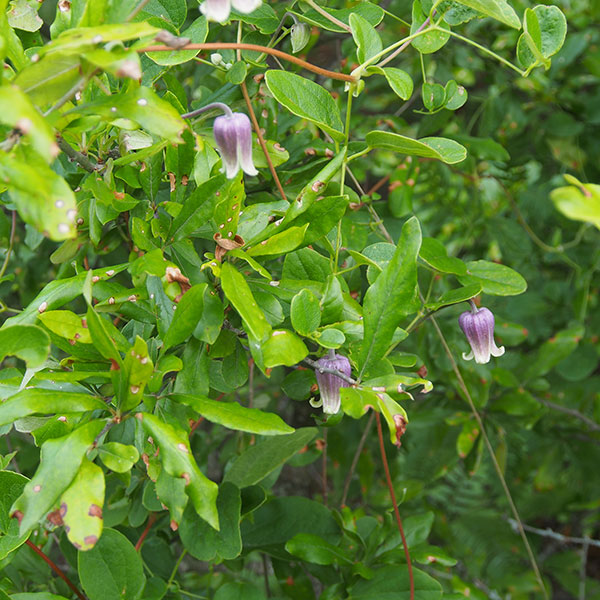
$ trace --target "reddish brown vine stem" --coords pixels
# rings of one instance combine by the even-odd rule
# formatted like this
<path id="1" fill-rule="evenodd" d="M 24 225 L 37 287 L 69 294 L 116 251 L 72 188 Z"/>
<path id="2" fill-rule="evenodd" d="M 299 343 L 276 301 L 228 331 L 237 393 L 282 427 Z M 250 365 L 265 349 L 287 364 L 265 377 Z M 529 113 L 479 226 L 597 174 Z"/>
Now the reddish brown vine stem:
<path id="1" fill-rule="evenodd" d="M 404 532 L 402 523 L 391 478 L 389 467 L 385 450 L 380 416 L 378 412 L 375 412 L 378 436 L 381 455 L 386 477 L 387 484 L 392 502 L 396 520 L 401 537 L 407 562 L 409 578 L 410 592 L 410 600 L 414 600 L 415 595 L 414 580 L 410 555 Z"/>
<path id="2" fill-rule="evenodd" d="M 287 200 L 285 193 L 269 154 L 268 149 L 252 106 L 251 100 L 248 93 L 246 84 L 244 80 L 240 85 L 250 116 L 255 132 L 273 178 L 280 194 L 284 200 Z"/>
<path id="3" fill-rule="evenodd" d="M 154 513 L 150 513 L 146 526 L 135 545 L 135 550 L 139 552 L 143 543 L 156 519 L 156 515 Z"/>
<path id="4" fill-rule="evenodd" d="M 78 589 L 58 566 L 39 548 L 35 544 L 29 540 L 26 540 L 26 545 L 28 546 L 46 562 L 50 567 L 68 586 L 78 597 L 81 600 L 87 600 L 86 596 Z"/>
<path id="5" fill-rule="evenodd" d="M 158 45 L 137 49 L 137 53 L 156 52 L 172 52 L 182 50 L 217 50 L 222 49 L 249 50 L 269 54 L 298 65 L 306 69 L 329 78 L 354 83 L 357 81 L 353 76 L 321 68 L 308 62 L 282 51 L 270 47 L 253 44 L 243 43 L 191 43 L 175 50 L 173 47 L 165 45 Z"/>

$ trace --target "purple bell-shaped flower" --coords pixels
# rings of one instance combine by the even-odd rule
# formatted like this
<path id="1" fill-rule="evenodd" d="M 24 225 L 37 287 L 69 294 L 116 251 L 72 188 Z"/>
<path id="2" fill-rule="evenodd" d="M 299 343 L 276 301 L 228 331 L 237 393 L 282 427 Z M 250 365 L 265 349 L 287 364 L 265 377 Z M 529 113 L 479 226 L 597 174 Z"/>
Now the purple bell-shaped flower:
<path id="1" fill-rule="evenodd" d="M 257 175 L 258 171 L 254 167 L 252 156 L 252 127 L 249 117 L 242 113 L 230 113 L 218 117 L 214 120 L 213 133 L 221 155 L 226 176 L 230 179 L 236 176 L 240 168 L 249 175 Z"/>
<path id="2" fill-rule="evenodd" d="M 340 397 L 340 388 L 345 387 L 349 387 L 350 384 L 334 374 L 320 371 L 319 368 L 334 369 L 341 372 L 350 378 L 351 372 L 351 366 L 349 360 L 345 357 L 341 355 L 336 355 L 334 351 L 331 351 L 329 356 L 320 358 L 317 362 L 318 366 L 315 373 L 320 392 L 323 409 L 324 414 L 335 414 L 339 411 L 341 402 Z"/>
<path id="3" fill-rule="evenodd" d="M 248 14 L 257 9 L 261 4 L 263 0 L 205 0 L 199 8 L 209 21 L 216 21 L 220 23 L 226 22 L 229 17 L 232 4 L 234 9 L 241 13 Z"/>
<path id="4" fill-rule="evenodd" d="M 463 352 L 463 359 L 470 360 L 474 358 L 476 363 L 481 364 L 485 364 L 489 362 L 491 356 L 498 357 L 503 355 L 505 351 L 504 347 L 497 347 L 494 340 L 494 329 L 495 321 L 493 313 L 488 309 L 483 307 L 478 309 L 473 303 L 473 310 L 462 313 L 459 318 L 459 324 L 465 335 L 471 347 L 471 352 L 467 354 Z"/>

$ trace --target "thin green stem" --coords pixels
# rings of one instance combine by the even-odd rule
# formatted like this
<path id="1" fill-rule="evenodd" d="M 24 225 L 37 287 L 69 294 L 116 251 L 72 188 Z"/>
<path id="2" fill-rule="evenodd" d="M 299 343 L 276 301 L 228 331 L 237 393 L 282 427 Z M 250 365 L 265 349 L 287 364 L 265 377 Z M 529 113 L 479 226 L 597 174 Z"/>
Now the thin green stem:
<path id="1" fill-rule="evenodd" d="M 340 182 L 340 195 L 344 194 L 345 177 L 346 171 L 348 144 L 349 146 L 350 128 L 352 107 L 353 93 L 355 88 L 355 84 L 350 84 L 348 91 L 345 124 L 343 153 L 344 151 L 344 157 L 341 169 Z M 339 258 L 339 253 L 341 245 L 341 220 L 339 220 L 337 228 L 334 269 L 334 273 L 337 273 Z"/>
<path id="2" fill-rule="evenodd" d="M 435 318 L 431 315 L 430 319 L 434 327 L 446 354 L 451 363 L 452 369 L 457 379 L 459 385 L 470 407 L 472 413 L 476 420 L 483 439 L 504 492 L 526 550 L 529 560 L 545 599 L 549 599 L 548 593 L 544 584 L 541 573 L 526 534 L 523 524 L 500 465 L 496 457 L 493 447 L 485 430 L 482 418 L 477 410 L 451 350 Z"/>
<path id="3" fill-rule="evenodd" d="M 346 32 L 351 33 L 351 28 L 346 24 L 341 21 L 329 13 L 324 9 L 318 5 L 312 0 L 303 0 L 317 12 L 339 27 L 346 31 Z"/>
<path id="4" fill-rule="evenodd" d="M 427 19 L 421 27 L 425 27 L 389 46 L 378 53 L 357 67 L 351 74 L 355 80 L 360 78 L 362 76 L 362 72 L 369 66 L 377 62 L 388 53 L 401 48 L 403 49 L 408 46 L 411 41 L 433 30 L 435 26 L 425 26 L 430 23 Z M 389 61 L 390 57 L 384 61 L 378 66 L 381 66 Z M 397 54 L 393 54 L 394 58 Z"/>
<path id="5" fill-rule="evenodd" d="M 350 156 L 346 159 L 346 163 L 348 163 L 355 159 L 360 157 L 370 152 L 371 148 L 367 146 L 367 148 Z"/>
<path id="6" fill-rule="evenodd" d="M 491 56 L 516 72 L 523 77 L 527 76 L 528 72 L 520 69 L 515 65 L 506 59 L 489 49 L 474 41 L 451 30 L 444 29 L 438 26 L 433 26 L 431 29 L 444 32 L 460 40 L 477 48 L 482 52 Z"/>
<path id="7" fill-rule="evenodd" d="M 184 549 L 183 551 L 177 560 L 176 564 L 174 566 L 168 581 L 167 584 L 167 588 L 170 587 L 170 586 L 174 579 L 176 575 L 179 568 L 181 562 L 187 553 L 187 549 Z"/>
<path id="8" fill-rule="evenodd" d="M 424 84 L 427 83 L 427 77 L 423 53 L 419 52 L 420 57 L 420 61 L 422 74 Z"/>
<path id="9" fill-rule="evenodd" d="M 16 228 L 16 211 L 12 211 L 12 221 L 8 247 L 6 253 L 6 255 L 1 268 L 0 269 L 0 278 L 3 277 L 9 262 L 12 252 L 13 247 Z"/>
<path id="10" fill-rule="evenodd" d="M 380 7 L 386 15 L 392 18 L 401 23 L 405 26 L 410 28 L 410 23 L 404 20 L 382 7 Z"/>

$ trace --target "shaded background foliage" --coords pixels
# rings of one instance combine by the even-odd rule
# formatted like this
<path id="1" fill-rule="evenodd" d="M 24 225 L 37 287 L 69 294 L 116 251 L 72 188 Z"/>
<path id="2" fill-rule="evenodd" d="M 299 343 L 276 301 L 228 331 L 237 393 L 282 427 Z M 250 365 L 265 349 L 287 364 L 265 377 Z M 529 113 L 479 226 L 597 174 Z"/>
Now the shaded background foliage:
<path id="1" fill-rule="evenodd" d="M 440 241 L 452 257 L 506 264 L 521 273 L 529 285 L 524 295 L 485 295 L 482 302 L 496 314 L 496 337 L 507 353 L 487 365 L 459 364 L 524 523 L 539 529 L 551 528 L 559 537 L 528 534 L 552 598 L 592 598 L 600 594 L 600 548 L 569 542 L 565 536 L 598 538 L 600 398 L 598 394 L 598 251 L 597 206 L 584 222 L 569 219 L 556 209 L 550 195 L 568 173 L 587 183 L 600 182 L 597 161 L 600 119 L 598 2 L 556 2 L 566 15 L 570 32 L 548 71 L 537 67 L 526 79 L 456 40 L 423 58 L 410 47 L 392 64 L 410 74 L 416 87 L 404 103 L 381 77 L 368 77 L 365 90 L 353 102 L 350 129 L 354 144 L 372 130 L 393 131 L 416 138 L 442 135 L 467 147 L 468 159 L 453 165 L 378 149 L 352 163 L 344 191 L 351 203 L 341 222 L 342 248 L 358 252 L 385 239 L 371 205 L 396 243 L 409 216 L 417 214 L 424 236 Z M 202 335 L 174 339 L 170 362 L 158 363 L 144 394 L 143 426 L 128 418 L 105 434 L 96 466 L 104 471 L 104 531 L 94 550 L 79 552 L 68 542 L 65 528 L 44 520 L 31 536 L 92 599 L 108 593 L 105 581 L 125 586 L 127 598 L 237 597 L 341 598 L 408 597 L 407 572 L 370 417 L 344 419 L 328 428 L 306 400 L 317 393 L 312 371 L 277 365 L 267 376 L 249 360 L 241 321 L 230 307 L 223 331 L 209 293 L 220 273 L 200 268 L 215 250 L 208 214 L 181 236 L 194 239 L 169 248 L 169 260 L 189 278 L 203 311 Z M 86 270 L 130 266 L 111 283 L 100 282 L 95 290 L 98 314 L 109 313 L 117 326 L 99 316 L 116 346 L 115 363 L 140 335 L 155 366 L 167 330 L 165 308 L 181 289 L 160 280 L 165 233 L 176 214 L 168 203 L 188 202 L 192 184 L 171 186 L 167 170 L 201 185 L 220 170 L 207 119 L 196 121 L 179 150 L 165 144 L 131 166 L 117 163 L 133 149 L 176 137 L 164 123 L 136 130 L 79 112 L 75 122 L 56 111 L 48 120 L 75 147 L 111 168 L 114 177 L 97 184 L 62 153 L 51 165 L 75 190 L 80 223 L 76 241 L 55 242 L 18 218 L 12 251 L 0 289 L 3 304 L 37 317 L 32 301 L 49 282 L 83 274 L 68 309 L 91 320 L 95 312 L 82 293 Z M 434 390 L 402 402 L 410 420 L 400 451 L 388 444 L 391 471 L 415 568 L 418 598 L 457 597 L 527 598 L 541 595 L 503 491 L 447 354 L 431 321 L 424 320 L 401 345 L 396 356 L 397 371 L 432 381 Z M 281 108 L 260 80 L 249 76 L 246 84 L 267 139 L 281 144 L 289 156 L 274 148 L 278 173 L 291 199 L 318 173 L 337 147 L 314 127 Z M 152 87 L 180 113 L 218 99 L 246 112 L 239 86 L 241 74 L 216 68 L 207 60 L 165 68 L 141 56 L 142 87 Z M 217 503 L 222 529 L 217 534 L 187 500 L 182 482 L 145 439 L 162 433 L 144 416 L 154 411 L 164 423 L 187 430 L 161 443 L 187 444 L 207 477 L 220 483 Z M 213 424 L 206 405 L 165 396 L 171 392 L 199 394 L 276 413 L 297 432 L 262 439 Z M 69 432 L 56 417 L 4 426 L 2 467 L 32 477 L 39 465 L 40 446 Z M 2 558 L 0 596 L 45 591 L 71 598 L 71 592 L 26 545 Z M 74 355 L 99 377 L 56 385 L 55 389 L 113 397 L 109 357 L 91 326 L 98 353 L 70 342 L 41 317 L 36 322 L 50 334 L 55 360 Z M 285 211 L 282 203 L 257 146 L 255 156 L 261 177 L 245 182 L 249 215 L 239 225 L 247 241 Z M 348 34 L 314 28 L 304 53 L 310 62 L 348 73 L 355 67 L 355 45 Z M 167 20 L 152 1 L 135 19 L 183 35 L 193 22 L 204 37 L 196 2 L 163 2 Z M 280 293 L 238 263 L 270 325 L 290 328 L 289 302 L 299 288 Z M 520 33 L 488 18 L 473 20 L 455 29 L 502 55 L 512 57 Z M 428 113 L 421 98 L 422 69 L 431 83 L 455 80 L 468 90 L 468 102 L 459 110 Z M 15 30 L 29 57 L 70 23 L 46 1 L 39 10 L 45 24 L 35 31 Z M 84 107 L 103 98 L 106 90 L 135 93 L 135 85 L 112 74 L 90 79 L 78 100 Z M 456 321 L 465 304 L 444 308 L 435 318 L 456 358 L 468 347 Z M 457 286 L 457 279 L 428 268 L 419 262 L 419 288 L 434 299 Z M 15 393 L 25 373 L 23 362 L 7 357 L 1 370 L 3 399 Z M 278 281 L 300 270 L 283 251 L 274 258 L 257 258 Z M 372 282 L 364 266 L 344 274 L 345 291 L 360 300 Z M 3 193 L 0 233 L 5 253 L 11 236 L 11 191 Z M 386 46 L 407 34 L 407 28 L 388 17 L 379 32 Z M 137 2 L 105 2 L 113 23 L 123 22 Z M 236 41 L 236 28 L 211 24 L 208 41 Z M 333 95 L 343 115 L 346 98 L 342 84 L 314 76 Z M 412 3 L 398 0 L 380 5 L 410 22 Z M 161 302 L 130 305 L 122 301 L 140 290 L 160 296 Z M 312 243 L 327 263 L 336 232 Z M 245 28 L 249 42 L 267 44 L 272 32 Z M 167 473 L 160 503 L 153 488 L 162 467 Z M 4 503 L 2 533 L 9 538 L 7 513 L 20 491 Z M 51 377 L 39 372 L 32 381 L 39 388 L 52 389 Z M 313 258 L 306 278 L 317 282 L 322 262 Z M 123 555 L 99 572 L 93 556 L 113 557 Z M 343 349 L 355 362 L 361 346 L 349 343 Z M 384 265 L 391 255 L 384 250 L 369 257 Z M 223 178 L 209 181 L 211 193 L 227 185 Z M 520 16 L 532 3 L 514 1 L 512 5 Z M 340 188 L 338 178 L 323 192 L 334 197 Z M 343 268 L 354 266 L 353 257 L 342 249 Z M 236 62 L 235 51 L 223 50 L 224 62 Z M 15 3 L 34 19 L 30 2 Z M 287 3 L 270 3 L 280 17 Z M 85 25 L 98 25 L 90 8 Z M 118 397 L 131 411 L 138 403 Z M 355 452 L 366 430 L 364 451 Z"/>

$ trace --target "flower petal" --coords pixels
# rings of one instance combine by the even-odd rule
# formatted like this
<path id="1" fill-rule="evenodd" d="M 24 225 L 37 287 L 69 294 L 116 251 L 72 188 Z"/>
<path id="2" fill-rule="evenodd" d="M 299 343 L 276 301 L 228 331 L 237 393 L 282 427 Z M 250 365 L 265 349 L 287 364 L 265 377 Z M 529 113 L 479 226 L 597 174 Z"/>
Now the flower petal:
<path id="1" fill-rule="evenodd" d="M 236 11 L 244 14 L 248 14 L 252 12 L 258 8 L 262 4 L 262 0 L 232 0 L 232 4 Z"/>
<path id="2" fill-rule="evenodd" d="M 230 14 L 231 4 L 230 0 L 205 0 L 200 7 L 202 14 L 204 14 L 209 21 L 215 21 L 221 23 L 225 23 L 228 19 Z"/>

